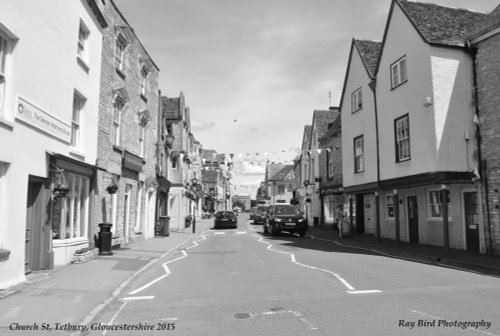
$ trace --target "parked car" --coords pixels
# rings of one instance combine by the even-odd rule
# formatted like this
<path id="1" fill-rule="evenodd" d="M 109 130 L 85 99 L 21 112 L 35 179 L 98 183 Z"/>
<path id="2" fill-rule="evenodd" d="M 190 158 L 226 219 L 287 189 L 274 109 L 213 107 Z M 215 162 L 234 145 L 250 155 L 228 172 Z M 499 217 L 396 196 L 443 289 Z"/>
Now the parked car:
<path id="1" fill-rule="evenodd" d="M 265 234 L 269 233 L 274 236 L 278 234 L 282 231 L 286 231 L 291 233 L 298 232 L 301 237 L 306 236 L 307 226 L 307 222 L 300 211 L 292 205 L 286 204 L 277 204 L 269 206 L 267 218 L 263 226 L 263 230 Z"/>
<path id="2" fill-rule="evenodd" d="M 215 213 L 214 225 L 214 229 L 223 228 L 237 228 L 237 218 L 234 212 L 232 211 L 219 211 Z"/>
<path id="3" fill-rule="evenodd" d="M 253 222 L 255 224 L 261 224 L 265 223 L 267 214 L 267 210 L 269 209 L 269 206 L 260 206 L 260 204 L 257 208 L 256 212 L 254 213 Z"/>

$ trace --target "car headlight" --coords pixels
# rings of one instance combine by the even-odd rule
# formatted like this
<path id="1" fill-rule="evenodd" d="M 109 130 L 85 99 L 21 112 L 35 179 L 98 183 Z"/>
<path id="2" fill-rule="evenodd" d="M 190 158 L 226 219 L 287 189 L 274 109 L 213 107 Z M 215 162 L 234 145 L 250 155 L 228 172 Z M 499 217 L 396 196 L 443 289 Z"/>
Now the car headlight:
<path id="1" fill-rule="evenodd" d="M 283 220 L 279 218 L 275 218 L 274 221 L 277 222 L 282 222 Z"/>
<path id="2" fill-rule="evenodd" d="M 298 218 L 298 222 L 303 222 L 306 220 L 304 218 L 300 218 L 299 220 Z"/>

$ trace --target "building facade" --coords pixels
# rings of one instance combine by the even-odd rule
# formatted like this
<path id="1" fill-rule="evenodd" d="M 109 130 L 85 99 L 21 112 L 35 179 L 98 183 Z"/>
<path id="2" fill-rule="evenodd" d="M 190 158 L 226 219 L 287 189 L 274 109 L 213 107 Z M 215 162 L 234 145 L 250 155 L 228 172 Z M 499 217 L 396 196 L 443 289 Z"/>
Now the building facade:
<path id="1" fill-rule="evenodd" d="M 480 172 L 482 184 L 482 210 L 487 216 L 483 216 L 485 244 L 487 250 L 496 255 L 500 255 L 500 212 L 499 208 L 500 172 L 500 158 L 499 154 L 500 140 L 497 135 L 500 124 L 498 108 L 500 104 L 500 98 L 497 93 L 500 88 L 500 63 L 499 59 L 500 35 L 499 25 L 500 21 L 500 7 L 496 7 L 483 21 L 478 23 L 469 39 L 471 47 L 470 51 L 474 61 L 476 86 L 475 96 L 476 106 L 475 114 L 476 136 L 479 135 L 480 147 L 477 153 L 480 160 Z M 476 225 L 472 220 L 470 225 Z M 470 221 L 474 218 L 465 218 Z"/>
<path id="2" fill-rule="evenodd" d="M 69 263 L 75 250 L 92 244 L 92 220 L 95 209 L 93 204 L 97 134 L 102 35 L 108 24 L 97 1 L 79 2 L 53 1 L 49 3 L 33 2 L 11 2 L 3 2 L 0 14 L 0 140 L 4 145 L 0 150 L 0 272 L 0 288 L 5 288 L 24 281 L 26 273 L 48 269 Z M 40 53 L 40 40 L 44 40 L 44 52 Z M 47 21 L 57 21 L 59 26 L 47 25 Z M 38 55 L 35 62 L 32 55 Z"/>
<path id="3" fill-rule="evenodd" d="M 158 88 L 159 70 L 124 17 L 116 6 L 113 1 L 107 1 L 103 4 L 104 14 L 110 24 L 103 33 L 102 63 L 101 70 L 99 114 L 97 173 L 97 186 L 95 204 L 96 211 L 93 231 L 97 235 L 100 223 L 112 223 L 112 246 L 123 246 L 134 240 L 154 237 L 155 231 L 156 202 L 158 183 L 156 177 L 158 129 L 158 119 L 159 93 Z"/>

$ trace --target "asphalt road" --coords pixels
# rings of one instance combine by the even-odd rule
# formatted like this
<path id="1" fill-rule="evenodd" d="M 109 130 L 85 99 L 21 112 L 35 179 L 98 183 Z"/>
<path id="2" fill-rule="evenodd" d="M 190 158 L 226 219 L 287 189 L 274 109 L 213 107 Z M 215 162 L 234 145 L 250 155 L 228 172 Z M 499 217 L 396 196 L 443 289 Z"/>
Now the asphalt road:
<path id="1" fill-rule="evenodd" d="M 105 309 L 93 322 L 89 335 L 201 335 L 221 336 L 232 335 L 455 335 L 500 335 L 500 278 L 493 277 L 371 254 L 363 250 L 341 247 L 330 242 L 286 234 L 277 237 L 263 236 L 261 225 L 251 225 L 246 214 L 239 216 L 238 229 L 207 231 L 192 243 L 182 246 L 159 263 L 138 276 L 122 291 L 122 295 Z M 128 331 L 122 328 L 143 328 Z"/>

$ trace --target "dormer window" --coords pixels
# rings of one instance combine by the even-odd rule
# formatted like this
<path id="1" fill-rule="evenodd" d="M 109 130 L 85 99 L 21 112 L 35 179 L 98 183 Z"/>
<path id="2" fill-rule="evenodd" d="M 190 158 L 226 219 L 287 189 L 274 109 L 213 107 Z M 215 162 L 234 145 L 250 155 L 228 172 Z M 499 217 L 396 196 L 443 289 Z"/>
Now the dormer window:
<path id="1" fill-rule="evenodd" d="M 407 67 L 406 56 L 404 56 L 395 62 L 390 66 L 391 76 L 391 88 L 393 89 L 404 83 L 408 80 L 407 75 Z"/>
<path id="2" fill-rule="evenodd" d="M 359 89 L 353 92 L 351 96 L 351 112 L 353 113 L 358 111 L 362 109 L 363 105 L 362 98 L 362 90 L 360 87 Z"/>

